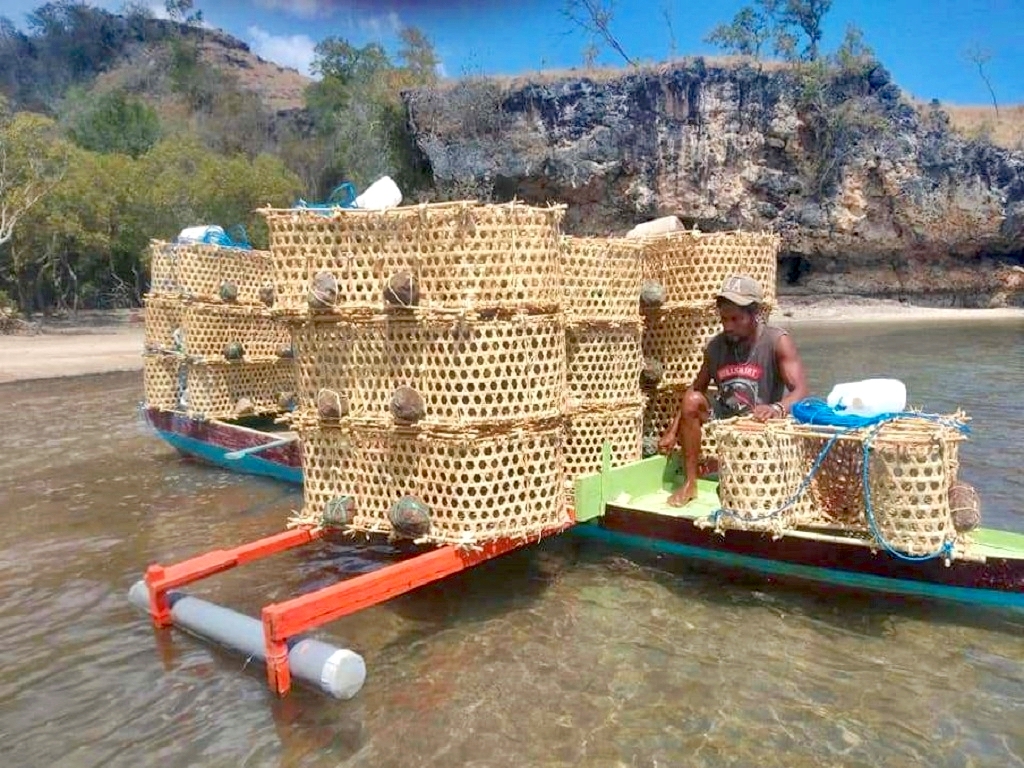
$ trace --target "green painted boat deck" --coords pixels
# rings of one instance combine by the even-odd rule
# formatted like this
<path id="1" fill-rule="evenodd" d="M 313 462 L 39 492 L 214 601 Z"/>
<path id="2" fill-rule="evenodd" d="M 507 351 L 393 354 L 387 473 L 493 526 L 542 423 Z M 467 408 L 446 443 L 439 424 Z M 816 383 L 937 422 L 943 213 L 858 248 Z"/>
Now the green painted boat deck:
<path id="1" fill-rule="evenodd" d="M 712 479 L 698 479 L 698 496 L 683 508 L 668 505 L 668 497 L 681 483 L 685 476 L 676 459 L 657 456 L 614 468 L 610 467 L 610 459 L 606 454 L 604 471 L 578 478 L 575 485 L 576 513 L 578 521 L 583 522 L 599 518 L 608 504 L 621 508 L 675 518 L 692 520 L 709 516 L 720 507 L 716 481 Z M 979 528 L 971 533 L 970 555 L 983 557 L 1024 559 L 1024 534 L 994 529 Z M 865 540 L 852 537 L 849 545 L 842 543 L 841 539 L 849 537 L 838 531 L 828 533 L 837 546 L 865 546 Z M 787 531 L 783 535 L 798 538 L 819 538 L 822 532 L 796 529 Z"/>

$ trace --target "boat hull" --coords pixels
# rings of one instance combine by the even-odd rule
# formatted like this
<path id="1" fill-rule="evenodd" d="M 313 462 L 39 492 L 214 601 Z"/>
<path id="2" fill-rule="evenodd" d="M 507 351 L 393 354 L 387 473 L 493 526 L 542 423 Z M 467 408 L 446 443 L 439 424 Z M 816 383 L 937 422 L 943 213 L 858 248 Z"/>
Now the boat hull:
<path id="1" fill-rule="evenodd" d="M 786 536 L 776 539 L 762 532 L 730 530 L 722 534 L 711 528 L 698 527 L 688 518 L 672 517 L 608 505 L 600 520 L 576 527 L 579 534 L 618 545 L 639 547 L 664 553 L 784 578 L 901 595 L 949 600 L 979 605 L 1024 609 L 1024 558 L 987 556 L 984 561 L 956 560 L 947 565 L 944 559 L 912 561 L 863 546 L 838 546 L 832 542 Z"/>
<path id="2" fill-rule="evenodd" d="M 281 436 L 271 432 L 265 432 L 228 422 L 191 419 L 183 415 L 144 407 L 143 415 L 158 436 L 185 456 L 235 472 L 266 477 L 291 484 L 302 484 L 301 446 L 296 442 L 245 455 L 233 460 L 226 457 L 229 453 L 265 444 Z"/>

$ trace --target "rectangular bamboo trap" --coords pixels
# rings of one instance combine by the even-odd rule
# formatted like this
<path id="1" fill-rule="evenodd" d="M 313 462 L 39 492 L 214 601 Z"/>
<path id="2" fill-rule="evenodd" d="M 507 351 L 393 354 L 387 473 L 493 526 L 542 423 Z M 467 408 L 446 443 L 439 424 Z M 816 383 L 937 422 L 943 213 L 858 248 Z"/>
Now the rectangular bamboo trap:
<path id="1" fill-rule="evenodd" d="M 291 338 L 287 327 L 277 322 L 265 308 L 203 303 L 188 303 L 184 309 L 182 323 L 185 354 L 199 361 L 213 362 L 222 361 L 231 356 L 228 349 L 229 345 L 240 344 L 244 360 L 252 362 L 272 362 L 283 356 L 291 355 Z"/>
<path id="2" fill-rule="evenodd" d="M 870 439 L 867 491 L 876 532 L 893 549 L 912 556 L 932 555 L 955 538 L 949 496 L 958 474 L 959 445 L 965 437 L 953 426 L 961 417 L 955 414 L 940 421 L 923 418 L 905 417 L 882 425 Z M 836 525 L 853 531 L 872 532 L 864 486 L 864 444 L 874 428 L 845 431 L 832 427 L 810 426 L 790 421 L 785 428 L 799 443 L 807 471 L 831 437 L 838 436 L 809 485 L 809 495 L 812 505 L 807 523 Z"/>
<path id="3" fill-rule="evenodd" d="M 346 430 L 319 427 L 299 429 L 304 465 L 304 519 L 321 520 L 330 500 L 351 497 L 352 513 L 348 528 L 356 533 L 393 533 L 389 512 L 402 497 L 413 496 L 429 508 L 430 528 L 421 539 L 436 544 L 474 545 L 501 538 L 535 538 L 543 531 L 567 520 L 563 483 L 565 474 L 561 427 L 543 429 L 513 429 L 503 433 L 473 438 L 433 435 L 417 429 L 401 428 L 354 427 Z"/>
<path id="4" fill-rule="evenodd" d="M 310 306 L 311 292 L 319 314 L 344 318 L 382 312 L 397 305 L 427 313 L 552 312 L 562 309 L 560 270 L 560 225 L 565 206 L 535 207 L 519 203 L 486 205 L 468 202 L 405 206 L 384 211 L 276 209 L 261 210 L 269 226 L 277 295 L 274 311 L 300 319 L 314 314 Z M 395 291 L 389 303 L 384 292 L 399 275 L 415 285 L 415 291 Z"/>
<path id="5" fill-rule="evenodd" d="M 775 233 L 724 232 L 706 233 L 693 230 L 685 230 L 660 235 L 644 240 L 643 279 L 659 282 L 665 290 L 664 309 L 684 308 L 701 309 L 713 309 L 716 296 L 726 278 L 734 274 L 746 274 L 760 283 L 766 302 L 775 305 L 776 299 L 777 259 L 781 238 Z"/>
<path id="6" fill-rule="evenodd" d="M 183 324 L 186 306 L 180 298 L 149 295 L 144 298 L 144 345 L 147 352 L 184 352 L 184 335 Z"/>
<path id="7" fill-rule="evenodd" d="M 562 240 L 561 257 L 561 270 L 563 285 L 564 312 L 568 326 L 623 323 L 632 325 L 640 321 L 639 299 L 643 280 L 642 266 L 643 247 L 635 241 L 618 238 L 589 238 L 565 236 Z"/>
<path id="8" fill-rule="evenodd" d="M 315 411 L 319 393 L 326 389 L 345 401 L 347 419 L 380 425 L 394 423 L 390 403 L 398 387 L 411 387 L 423 400 L 422 426 L 441 426 L 456 430 L 466 426 L 501 427 L 561 416 L 563 411 L 566 381 L 565 333 L 561 316 L 522 315 L 498 320 L 472 321 L 451 317 L 421 323 L 413 319 L 383 318 L 368 322 L 306 323 L 292 327 L 298 370 L 298 393 L 303 411 Z"/>
<path id="9" fill-rule="evenodd" d="M 180 295 L 178 267 L 179 260 L 174 246 L 168 242 L 154 239 L 150 241 L 148 251 L 150 263 L 150 288 L 149 293 L 154 296 L 167 296 L 176 297 Z"/>
<path id="10" fill-rule="evenodd" d="M 277 414 L 282 412 L 282 401 L 295 390 L 294 360 L 286 359 L 278 362 L 187 364 L 187 387 L 184 398 L 186 414 L 201 418 L 234 418 L 239 416 Z"/>
<path id="11" fill-rule="evenodd" d="M 191 299 L 213 303 L 235 303 L 245 306 L 270 306 L 273 302 L 273 261 L 268 251 L 242 249 L 203 244 L 181 244 L 176 246 L 178 262 L 178 280 L 181 293 Z M 226 283 L 238 293 L 234 301 L 226 301 L 222 294 L 222 288 Z"/>

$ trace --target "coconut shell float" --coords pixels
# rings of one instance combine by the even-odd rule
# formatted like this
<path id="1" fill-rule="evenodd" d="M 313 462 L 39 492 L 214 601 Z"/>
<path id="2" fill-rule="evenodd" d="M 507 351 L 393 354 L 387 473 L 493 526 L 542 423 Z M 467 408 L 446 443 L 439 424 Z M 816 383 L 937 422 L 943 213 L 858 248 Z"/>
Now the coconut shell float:
<path id="1" fill-rule="evenodd" d="M 641 308 L 645 310 L 655 310 L 660 308 L 664 303 L 666 299 L 665 287 L 659 282 L 650 280 L 644 282 L 640 295 L 640 300 Z"/>
<path id="2" fill-rule="evenodd" d="M 272 306 L 276 300 L 276 291 L 273 285 L 264 285 L 259 289 L 258 296 L 260 301 L 268 307 Z"/>
<path id="3" fill-rule="evenodd" d="M 278 357 L 285 359 L 291 359 L 295 357 L 295 353 L 294 348 L 291 344 L 286 344 L 279 347 L 277 351 Z"/>
<path id="4" fill-rule="evenodd" d="M 317 412 L 320 419 L 324 421 L 330 421 L 337 420 L 347 415 L 349 411 L 349 403 L 347 398 L 333 390 L 323 389 L 318 392 L 316 402 Z"/>
<path id="5" fill-rule="evenodd" d="M 237 302 L 239 293 L 237 285 L 231 281 L 225 280 L 220 283 L 219 290 L 219 295 L 221 300 L 227 303 L 233 303 Z"/>
<path id="6" fill-rule="evenodd" d="M 251 399 L 247 397 L 240 397 L 234 406 L 234 415 L 237 417 L 252 415 L 255 413 L 255 407 Z"/>
<path id="7" fill-rule="evenodd" d="M 334 275 L 328 272 L 319 272 L 311 279 L 308 296 L 308 304 L 312 310 L 328 310 L 335 306 L 338 300 L 339 292 L 338 282 Z"/>
<path id="8" fill-rule="evenodd" d="M 645 358 L 640 376 L 640 384 L 643 389 L 655 389 L 664 377 L 664 367 L 660 361 L 654 358 Z"/>
<path id="9" fill-rule="evenodd" d="M 223 353 L 224 358 L 230 361 L 238 361 L 243 359 L 245 354 L 244 346 L 239 342 L 233 341 L 224 346 Z"/>
<path id="10" fill-rule="evenodd" d="M 980 525 L 981 517 L 980 499 L 974 487 L 964 482 L 956 482 L 950 488 L 948 493 L 949 505 L 953 524 L 956 531 L 962 533 L 972 530 Z"/>
<path id="11" fill-rule="evenodd" d="M 322 517 L 322 525 L 326 528 L 345 528 L 351 523 L 355 510 L 355 500 L 350 496 L 341 496 L 330 499 L 326 505 Z"/>
<path id="12" fill-rule="evenodd" d="M 408 272 L 402 271 L 392 276 L 384 290 L 384 298 L 387 303 L 397 307 L 408 308 L 417 306 L 419 302 L 419 287 L 415 276 Z"/>
<path id="13" fill-rule="evenodd" d="M 416 497 L 406 495 L 393 504 L 388 513 L 388 519 L 392 527 L 392 538 L 399 539 L 420 539 L 429 533 L 431 524 L 429 507 Z"/>
<path id="14" fill-rule="evenodd" d="M 423 397 L 414 389 L 408 386 L 401 386 L 393 393 L 390 404 L 390 409 L 396 421 L 407 423 L 416 423 L 425 416 L 425 403 Z"/>

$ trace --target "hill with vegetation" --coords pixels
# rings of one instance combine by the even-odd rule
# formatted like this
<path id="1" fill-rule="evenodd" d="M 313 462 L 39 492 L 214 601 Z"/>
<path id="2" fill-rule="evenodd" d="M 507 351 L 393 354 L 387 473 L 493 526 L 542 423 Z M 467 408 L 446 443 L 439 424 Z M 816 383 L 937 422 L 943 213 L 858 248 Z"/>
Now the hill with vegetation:
<path id="1" fill-rule="evenodd" d="M 838 51 L 820 51 L 820 24 L 828 0 L 759 0 L 709 35 L 732 59 L 690 58 L 658 64 L 632 61 L 611 34 L 611 16 L 577 17 L 597 43 L 621 51 L 626 66 L 615 70 L 581 69 L 520 77 L 438 80 L 434 47 L 418 29 L 403 28 L 398 52 L 328 37 L 316 47 L 315 80 L 257 57 L 243 42 L 205 26 L 190 0 L 167 1 L 171 20 L 156 19 L 139 3 L 119 15 L 67 0 L 40 5 L 23 30 L 0 18 L 0 303 L 29 311 L 137 306 L 148 284 L 147 244 L 199 223 L 241 226 L 254 247 L 266 247 L 266 232 L 256 208 L 323 200 L 344 180 L 363 188 L 384 173 L 394 177 L 410 202 L 476 197 L 569 202 L 568 232 L 618 234 L 649 217 L 672 212 L 703 228 L 768 227 L 784 235 L 783 290 L 888 295 L 959 304 L 1017 301 L 1004 290 L 1006 269 L 1020 264 L 1024 248 L 1024 184 L 1019 107 L 956 109 L 914 101 L 899 89 L 853 28 Z M 604 7 L 589 1 L 566 3 L 577 10 Z"/>

